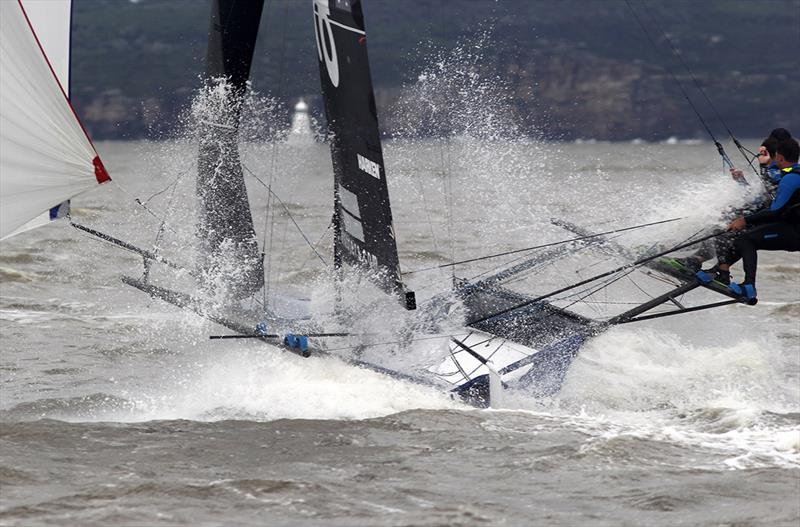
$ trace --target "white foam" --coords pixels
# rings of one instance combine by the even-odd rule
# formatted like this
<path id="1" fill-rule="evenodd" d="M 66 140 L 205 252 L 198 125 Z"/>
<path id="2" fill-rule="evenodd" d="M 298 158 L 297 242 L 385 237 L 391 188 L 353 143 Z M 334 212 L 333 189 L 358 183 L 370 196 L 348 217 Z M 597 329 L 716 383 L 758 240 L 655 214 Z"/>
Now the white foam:
<path id="1" fill-rule="evenodd" d="M 303 358 L 264 344 L 231 346 L 226 343 L 224 348 L 204 351 L 204 360 L 185 364 L 180 371 L 173 371 L 149 386 L 143 386 L 123 395 L 132 403 L 133 411 L 115 415 L 113 420 L 140 421 L 159 419 L 186 419 L 211 421 L 227 419 L 273 420 L 282 418 L 297 419 L 361 419 L 383 416 L 406 410 L 419 408 L 438 409 L 460 407 L 440 391 L 400 381 L 365 369 L 354 367 L 332 357 Z"/>

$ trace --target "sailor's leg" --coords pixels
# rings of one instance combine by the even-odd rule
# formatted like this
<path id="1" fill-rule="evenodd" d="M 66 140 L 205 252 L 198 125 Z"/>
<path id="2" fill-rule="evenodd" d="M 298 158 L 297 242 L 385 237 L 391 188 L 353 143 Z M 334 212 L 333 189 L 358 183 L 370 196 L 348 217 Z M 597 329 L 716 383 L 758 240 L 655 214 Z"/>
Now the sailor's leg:
<path id="1" fill-rule="evenodd" d="M 702 263 L 715 257 L 717 251 L 716 246 L 716 240 L 712 239 L 708 239 L 698 244 L 694 252 L 685 258 L 687 259 L 696 261 L 696 267 L 701 267 Z M 700 233 L 702 236 L 712 234 L 713 229 L 709 228 Z"/>
<path id="2" fill-rule="evenodd" d="M 742 256 L 746 283 L 755 284 L 757 265 L 757 250 L 778 251 L 800 251 L 800 233 L 795 226 L 782 222 L 778 222 L 760 226 L 746 231 L 734 241 L 734 247 Z"/>
<path id="3" fill-rule="evenodd" d="M 698 245 L 699 247 L 692 257 L 698 260 L 701 264 L 706 261 L 711 259 L 715 257 L 716 252 L 715 243 L 711 240 L 707 240 Z"/>
<path id="4" fill-rule="evenodd" d="M 737 252 L 741 255 L 745 276 L 744 283 L 755 285 L 757 265 L 757 251 L 755 242 L 751 232 L 745 232 L 733 242 Z"/>
<path id="5" fill-rule="evenodd" d="M 737 236 L 737 233 L 726 233 L 716 237 L 716 251 L 719 267 L 721 270 L 728 271 L 731 265 L 737 262 L 742 257 L 735 245 L 734 242 Z"/>

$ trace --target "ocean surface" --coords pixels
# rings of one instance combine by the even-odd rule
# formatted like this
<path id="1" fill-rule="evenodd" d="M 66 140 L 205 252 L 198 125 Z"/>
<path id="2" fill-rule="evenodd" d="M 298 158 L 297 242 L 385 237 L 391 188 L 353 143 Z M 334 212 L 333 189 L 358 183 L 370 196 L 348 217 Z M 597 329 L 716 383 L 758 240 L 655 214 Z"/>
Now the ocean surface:
<path id="1" fill-rule="evenodd" d="M 736 305 L 613 328 L 586 343 L 557 395 L 543 400 L 515 392 L 496 409 L 478 410 L 451 399 L 445 391 L 417 385 L 345 364 L 348 349 L 332 350 L 332 356 L 304 359 L 260 342 L 207 339 L 228 331 L 121 284 L 120 276 L 141 276 L 142 258 L 59 223 L 12 238 L 0 247 L 0 526 L 318 525 L 325 526 L 619 525 L 798 526 L 800 510 L 800 253 L 760 253 L 757 307 Z M 390 140 L 385 143 L 385 158 L 403 272 L 574 237 L 549 221 L 559 217 L 598 231 L 672 218 L 682 220 L 617 236 L 615 241 L 635 251 L 657 244 L 677 243 L 719 220 L 722 211 L 746 200 L 745 190 L 729 180 L 711 143 L 645 144 L 557 143 L 467 136 L 442 140 Z M 317 308 L 331 300 L 324 260 L 330 264 L 332 182 L 329 149 L 323 144 L 300 140 L 246 145 L 243 164 L 283 200 L 268 207 L 265 187 L 248 175 L 254 221 L 266 253 L 270 290 L 306 295 Z M 191 265 L 195 254 L 193 198 L 194 150 L 188 142 L 101 143 L 97 146 L 114 181 L 73 200 L 74 220 Z M 547 291 L 603 271 L 618 254 L 610 247 L 557 262 L 513 285 L 528 293 Z M 471 278 L 515 259 L 511 257 L 406 275 L 421 302 L 448 289 L 454 277 Z M 444 338 L 397 349 L 411 370 L 440 356 Z M 627 306 L 643 281 L 581 305 L 590 312 Z M 376 311 L 357 329 L 393 334 L 395 310 Z M 187 287 L 185 278 L 174 277 L 174 287 Z M 294 223 L 321 255 L 316 257 Z"/>

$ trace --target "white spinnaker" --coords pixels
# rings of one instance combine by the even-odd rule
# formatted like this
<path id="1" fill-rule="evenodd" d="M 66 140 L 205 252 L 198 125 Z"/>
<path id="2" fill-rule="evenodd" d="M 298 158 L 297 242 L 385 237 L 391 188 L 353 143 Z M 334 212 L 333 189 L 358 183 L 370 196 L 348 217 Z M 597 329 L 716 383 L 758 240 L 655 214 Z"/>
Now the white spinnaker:
<path id="1" fill-rule="evenodd" d="M 26 0 L 25 7 L 33 6 L 31 19 L 20 1 L 0 0 L 0 240 L 18 232 L 22 226 L 72 197 L 109 179 L 90 140 L 72 109 L 60 78 L 59 68 L 67 83 L 69 66 L 69 29 L 62 26 L 69 23 L 69 2 Z M 55 62 L 50 63 L 44 43 L 53 50 Z M 40 28 L 43 36 L 38 38 Z"/>
<path id="2" fill-rule="evenodd" d="M 66 95 L 70 98 L 71 50 L 71 22 L 72 0 L 21 0 L 29 21 L 37 36 L 46 56 Z M 11 237 L 23 232 L 43 226 L 69 213 L 70 204 L 68 200 L 41 214 L 5 236 Z"/>
<path id="3" fill-rule="evenodd" d="M 70 97 L 70 68 L 71 20 L 72 0 L 21 0 L 22 5 L 52 68 L 67 96 Z"/>

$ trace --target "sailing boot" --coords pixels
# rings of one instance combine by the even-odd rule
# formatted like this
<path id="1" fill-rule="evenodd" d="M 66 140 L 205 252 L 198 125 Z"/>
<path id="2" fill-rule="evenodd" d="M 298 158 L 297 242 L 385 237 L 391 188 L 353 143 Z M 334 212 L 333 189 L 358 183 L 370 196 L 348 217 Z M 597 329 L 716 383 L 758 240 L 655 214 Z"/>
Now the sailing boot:
<path id="1" fill-rule="evenodd" d="M 747 282 L 739 284 L 735 283 L 729 284 L 729 290 L 735 294 L 749 301 L 753 301 L 757 300 L 757 295 L 755 285 Z"/>

